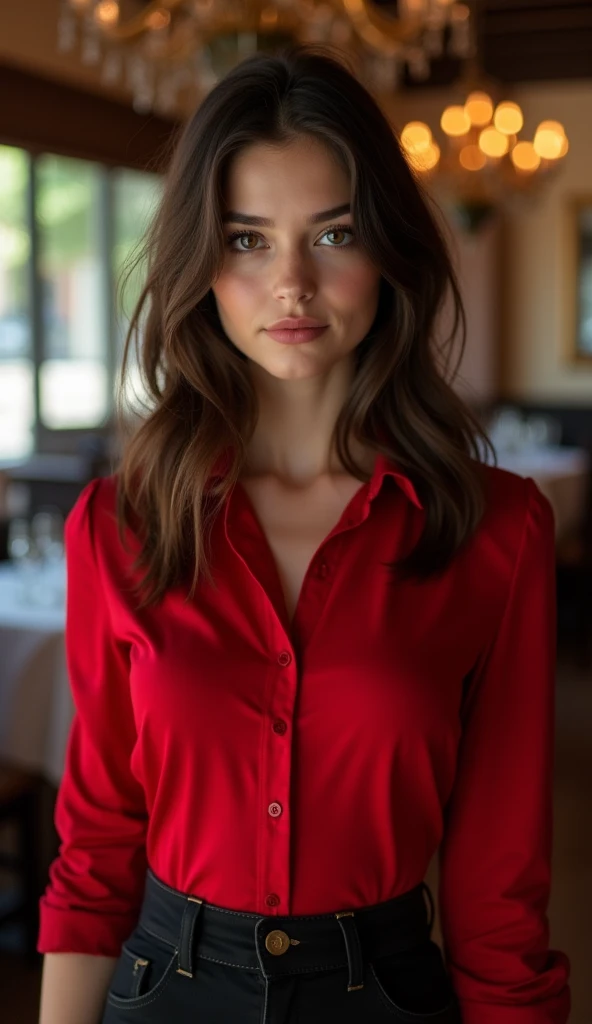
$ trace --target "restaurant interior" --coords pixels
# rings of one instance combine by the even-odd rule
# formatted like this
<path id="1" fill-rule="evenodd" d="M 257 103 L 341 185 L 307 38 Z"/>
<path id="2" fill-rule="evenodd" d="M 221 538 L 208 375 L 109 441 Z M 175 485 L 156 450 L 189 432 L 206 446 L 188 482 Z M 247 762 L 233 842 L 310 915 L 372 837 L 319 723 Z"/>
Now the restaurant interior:
<path id="1" fill-rule="evenodd" d="M 592 201 L 592 3 L 587 0 L 253 0 L 161 0 L 18 0 L 0 10 L 0 386 L 0 1018 L 7 1024 L 32 1024 L 37 1020 L 42 958 L 36 951 L 38 902 L 59 843 L 52 819 L 73 712 L 65 653 L 65 593 L 64 520 L 88 481 L 115 471 L 120 450 L 117 375 L 131 309 L 142 287 L 143 261 L 134 266 L 123 293 L 120 283 L 156 208 L 172 141 L 201 98 L 234 64 L 257 50 L 272 52 L 292 40 L 324 43 L 345 52 L 395 128 L 406 157 L 438 206 L 454 258 L 467 316 L 467 341 L 453 383 L 488 432 L 500 467 L 534 480 L 553 506 L 556 532 L 557 648 L 553 879 L 549 909 L 550 943 L 571 958 L 572 1024 L 592 1023 L 590 908 L 592 904 Z"/>

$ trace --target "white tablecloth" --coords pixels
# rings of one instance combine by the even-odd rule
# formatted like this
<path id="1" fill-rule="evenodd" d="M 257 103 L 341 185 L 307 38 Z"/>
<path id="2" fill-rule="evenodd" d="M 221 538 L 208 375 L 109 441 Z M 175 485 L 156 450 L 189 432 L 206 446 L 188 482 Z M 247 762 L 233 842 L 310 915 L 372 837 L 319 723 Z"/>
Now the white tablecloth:
<path id="1" fill-rule="evenodd" d="M 63 771 L 66 745 L 74 708 L 70 692 L 66 663 L 64 638 L 65 624 L 65 608 L 63 602 L 57 607 L 44 608 L 26 604 L 20 599 L 16 570 L 11 563 L 1 563 L 0 568 L 0 757 L 24 768 L 36 771 L 58 787 Z"/>

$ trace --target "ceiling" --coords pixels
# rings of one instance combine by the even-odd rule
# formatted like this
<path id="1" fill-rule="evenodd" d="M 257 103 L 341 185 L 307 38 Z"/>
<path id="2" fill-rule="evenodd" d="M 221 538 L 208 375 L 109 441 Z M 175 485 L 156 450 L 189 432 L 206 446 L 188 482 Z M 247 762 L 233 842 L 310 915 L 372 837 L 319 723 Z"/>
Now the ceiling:
<path id="1" fill-rule="evenodd" d="M 483 70 L 502 81 L 512 83 L 592 78 L 592 0 L 464 0 L 474 7 L 480 39 L 480 63 Z M 99 67 L 83 64 L 77 52 L 59 53 L 56 46 L 56 28 L 61 0 L 21 0 L 17 3 L 4 4 L 0 37 L 0 65 L 7 63 L 107 96 L 129 102 L 129 91 L 122 82 L 108 87 L 102 83 Z M 415 83 L 407 74 L 400 84 L 403 90 L 415 93 L 426 87 L 448 86 L 458 78 L 464 68 L 459 61 L 448 58 L 432 60 L 430 77 L 424 83 Z M 396 10 L 396 0 L 372 0 L 375 4 Z"/>
<path id="2" fill-rule="evenodd" d="M 592 78 L 592 0 L 473 0 L 471 5 L 476 16 L 479 41 L 479 60 L 483 71 L 503 81 L 512 82 L 544 81 L 563 79 Z M 405 85 L 409 88 L 419 88 L 450 84 L 459 74 L 460 66 L 458 61 L 447 59 L 433 61 L 430 79 L 419 85 L 406 76 Z M 386 8 L 394 6 L 390 0 L 372 0 L 377 4 Z"/>

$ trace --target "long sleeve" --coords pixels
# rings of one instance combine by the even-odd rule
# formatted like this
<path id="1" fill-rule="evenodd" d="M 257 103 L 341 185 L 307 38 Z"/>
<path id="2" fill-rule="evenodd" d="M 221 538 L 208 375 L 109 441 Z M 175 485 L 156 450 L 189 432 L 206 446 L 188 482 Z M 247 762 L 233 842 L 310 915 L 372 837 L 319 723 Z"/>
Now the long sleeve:
<path id="1" fill-rule="evenodd" d="M 565 954 L 549 949 L 548 903 L 551 871 L 556 627 L 553 509 L 530 478 L 522 533 L 507 596 L 492 640 L 471 673 L 462 714 L 463 729 L 453 792 L 445 812 L 445 831 L 439 854 L 440 876 L 439 902 L 445 953 L 455 988 L 461 1003 L 463 1024 L 565 1024 L 570 1011 L 569 962 Z"/>
<path id="2" fill-rule="evenodd" d="M 129 656 L 125 645 L 114 638 L 100 568 L 96 555 L 93 525 L 93 502 L 100 480 L 93 480 L 83 491 L 66 522 L 65 536 L 67 571 L 66 655 L 75 711 L 67 746 L 65 771 L 57 797 L 54 818 L 60 841 L 59 854 L 50 866 L 49 883 L 40 901 L 40 927 L 37 948 L 39 952 L 78 952 L 117 957 L 121 944 L 134 927 L 142 900 L 146 867 L 145 843 L 147 819 L 144 791 L 130 770 L 130 758 L 137 738 L 129 688 Z"/>

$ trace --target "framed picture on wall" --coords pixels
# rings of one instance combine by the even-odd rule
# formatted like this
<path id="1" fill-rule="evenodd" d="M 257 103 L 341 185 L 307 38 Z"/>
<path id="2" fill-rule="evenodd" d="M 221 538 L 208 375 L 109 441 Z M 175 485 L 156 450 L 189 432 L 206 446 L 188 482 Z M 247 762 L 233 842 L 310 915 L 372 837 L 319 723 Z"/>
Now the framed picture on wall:
<path id="1" fill-rule="evenodd" d="M 585 197 L 576 197 L 571 201 L 569 222 L 570 234 L 569 285 L 567 289 L 567 300 L 569 304 L 570 339 L 570 357 L 576 360 L 592 360 L 592 194 Z"/>

